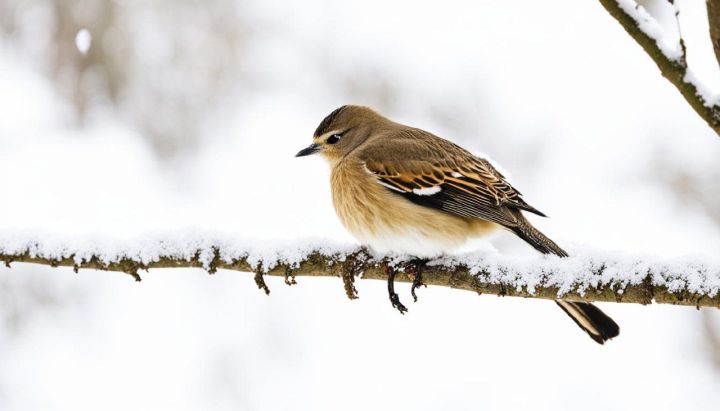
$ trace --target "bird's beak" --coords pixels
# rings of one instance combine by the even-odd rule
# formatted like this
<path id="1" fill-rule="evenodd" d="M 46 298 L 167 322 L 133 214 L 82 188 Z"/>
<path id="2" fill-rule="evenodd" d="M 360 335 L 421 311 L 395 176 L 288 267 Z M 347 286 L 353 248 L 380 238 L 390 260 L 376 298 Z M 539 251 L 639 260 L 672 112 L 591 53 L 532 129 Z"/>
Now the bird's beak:
<path id="1" fill-rule="evenodd" d="M 297 153 L 295 157 L 299 157 L 311 155 L 317 153 L 322 148 L 317 144 L 314 143 L 309 146 L 303 149 Z"/>

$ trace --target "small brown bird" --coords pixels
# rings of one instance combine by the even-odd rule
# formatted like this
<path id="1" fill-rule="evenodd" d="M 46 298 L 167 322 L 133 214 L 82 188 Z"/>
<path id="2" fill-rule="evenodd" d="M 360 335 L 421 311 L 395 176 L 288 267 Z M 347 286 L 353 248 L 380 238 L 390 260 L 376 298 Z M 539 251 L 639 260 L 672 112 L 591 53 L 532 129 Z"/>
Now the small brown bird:
<path id="1" fill-rule="evenodd" d="M 315 131 L 311 145 L 297 153 L 297 157 L 320 153 L 331 165 L 331 184 L 334 207 L 342 223 L 362 243 L 380 252 L 404 253 L 422 258 L 430 258 L 455 250 L 470 238 L 488 233 L 499 228 L 507 228 L 542 253 L 566 257 L 567 253 L 539 231 L 523 216 L 522 211 L 545 215 L 524 201 L 520 193 L 487 161 L 450 142 L 423 130 L 396 123 L 366 107 L 347 105 L 334 110 L 322 121 Z M 591 303 L 556 300 L 557 304 L 594 340 L 601 344 L 619 334 L 618 324 Z M 404 313 L 405 309 L 394 290 L 394 270 L 388 268 L 388 289 L 392 305 Z M 421 283 L 421 262 L 417 262 L 411 295 Z"/>

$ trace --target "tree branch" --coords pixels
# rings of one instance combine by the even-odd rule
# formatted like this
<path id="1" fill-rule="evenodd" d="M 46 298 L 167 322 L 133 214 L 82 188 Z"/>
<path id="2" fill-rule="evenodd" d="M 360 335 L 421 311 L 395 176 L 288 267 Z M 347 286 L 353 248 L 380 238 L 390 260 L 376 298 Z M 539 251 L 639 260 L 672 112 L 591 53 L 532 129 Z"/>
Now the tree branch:
<path id="1" fill-rule="evenodd" d="M 496 256 L 472 254 L 429 261 L 422 270 L 423 281 L 429 285 L 507 296 L 649 304 L 653 302 L 684 305 L 720 307 L 720 267 L 713 267 L 695 262 L 660 262 L 652 264 L 636 259 L 607 257 L 600 261 L 592 256 L 564 258 L 544 256 L 529 260 L 502 259 Z M 35 244 L 10 247 L 0 242 L 0 259 L 9 267 L 13 262 L 72 267 L 77 271 L 85 268 L 129 273 L 139 281 L 139 271 L 154 268 L 171 268 L 190 267 L 201 268 L 212 274 L 218 269 L 254 272 L 259 289 L 267 288 L 262 277 L 267 275 L 284 277 L 287 284 L 295 284 L 295 276 L 338 277 L 343 279 L 348 297 L 355 298 L 354 281 L 356 277 L 364 279 L 387 280 L 386 265 L 402 268 L 408 259 L 374 256 L 363 248 L 309 246 L 302 244 L 275 250 L 263 249 L 259 251 L 229 247 L 227 243 L 211 242 L 199 247 L 169 246 L 166 241 L 159 246 L 143 246 L 152 250 L 150 258 L 142 256 L 146 248 L 109 255 L 95 251 L 75 250 L 65 246 L 48 251 Z M 412 278 L 401 274 L 396 277 L 397 281 L 409 282 Z M 232 252 L 222 250 L 232 248 Z"/>
<path id="2" fill-rule="evenodd" d="M 707 0 L 706 4 L 709 24 L 709 33 L 715 55 L 720 67 L 720 0 Z"/>
<path id="3" fill-rule="evenodd" d="M 614 19 L 618 21 L 626 31 L 644 50 L 654 61 L 665 78 L 671 82 L 695 111 L 716 133 L 720 136 L 720 107 L 712 104 L 703 98 L 696 85 L 688 81 L 688 68 L 683 58 L 673 59 L 667 56 L 659 46 L 657 40 L 642 30 L 638 22 L 624 10 L 617 0 L 599 0 L 602 5 Z M 710 1 L 708 7 L 714 2 Z M 713 22 L 711 20 L 711 32 Z"/>

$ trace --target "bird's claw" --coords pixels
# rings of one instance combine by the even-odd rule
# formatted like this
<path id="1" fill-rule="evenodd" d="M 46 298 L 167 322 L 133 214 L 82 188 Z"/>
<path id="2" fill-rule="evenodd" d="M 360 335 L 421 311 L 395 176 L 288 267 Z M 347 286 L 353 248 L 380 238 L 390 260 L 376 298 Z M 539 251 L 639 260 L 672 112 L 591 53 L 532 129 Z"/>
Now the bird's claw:
<path id="1" fill-rule="evenodd" d="M 421 286 L 428 287 L 422 280 L 422 267 L 426 262 L 419 260 L 410 263 L 406 268 L 406 272 L 409 272 L 412 276 L 413 279 L 411 289 L 411 295 L 416 303 L 418 299 L 415 290 Z"/>
<path id="2" fill-rule="evenodd" d="M 393 308 L 396 308 L 401 314 L 405 314 L 408 310 L 400 301 L 397 293 L 391 293 L 389 297 Z"/>
<path id="3" fill-rule="evenodd" d="M 398 294 L 394 290 L 395 269 L 386 264 L 385 271 L 388 276 L 388 292 L 390 301 L 393 307 L 397 309 L 402 315 L 409 310 L 400 302 Z"/>
<path id="4" fill-rule="evenodd" d="M 414 278 L 411 289 L 411 294 L 414 300 L 416 303 L 418 299 L 415 291 L 418 287 L 422 286 L 427 287 L 427 285 L 423 283 L 422 282 L 422 278 L 420 274 L 419 274 Z"/>

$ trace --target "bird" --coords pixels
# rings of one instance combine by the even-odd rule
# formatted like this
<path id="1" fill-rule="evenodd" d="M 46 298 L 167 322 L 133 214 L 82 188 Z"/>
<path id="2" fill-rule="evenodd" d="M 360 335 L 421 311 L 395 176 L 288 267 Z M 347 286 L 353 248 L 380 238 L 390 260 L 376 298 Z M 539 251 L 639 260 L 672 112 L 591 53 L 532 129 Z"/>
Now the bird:
<path id="1" fill-rule="evenodd" d="M 424 130 L 394 122 L 368 107 L 355 105 L 344 105 L 334 110 L 322 120 L 314 132 L 312 144 L 297 153 L 296 158 L 318 153 L 328 161 L 331 169 L 330 181 L 334 208 L 342 224 L 361 243 L 380 253 L 397 253 L 415 256 L 418 260 L 411 292 L 416 301 L 415 289 L 422 284 L 421 273 L 422 261 L 455 251 L 470 239 L 488 234 L 498 229 L 509 230 L 541 253 L 567 257 L 567 252 L 533 226 L 522 213 L 527 212 L 546 217 L 543 213 L 526 202 L 523 197 L 490 162 L 449 141 Z M 596 342 L 602 344 L 619 334 L 619 325 L 592 303 L 557 299 L 556 303 L 583 330 Z M 392 305 L 402 313 L 407 311 L 394 290 L 394 270 L 388 267 L 388 291 Z"/>

